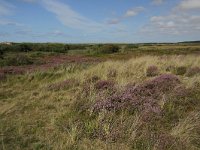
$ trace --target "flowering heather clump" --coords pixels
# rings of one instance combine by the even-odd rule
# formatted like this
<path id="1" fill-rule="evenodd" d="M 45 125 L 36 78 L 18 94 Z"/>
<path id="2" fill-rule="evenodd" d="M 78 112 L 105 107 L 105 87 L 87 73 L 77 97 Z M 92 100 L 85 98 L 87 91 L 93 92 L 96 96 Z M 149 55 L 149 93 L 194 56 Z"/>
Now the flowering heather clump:
<path id="1" fill-rule="evenodd" d="M 115 83 L 113 81 L 105 80 L 100 80 L 102 81 L 98 81 L 95 85 L 96 86 L 94 86 L 96 90 L 103 90 L 112 89 L 114 87 Z"/>
<path id="2" fill-rule="evenodd" d="M 164 133 L 159 135 L 158 135 L 155 137 L 156 143 L 154 147 L 156 147 L 154 148 L 158 150 L 167 149 L 172 149 L 178 146 L 179 146 L 179 149 L 181 146 L 181 149 L 187 149 L 184 144 L 185 143 L 183 143 L 178 140 L 176 140 L 176 138 L 169 134 Z"/>
<path id="3" fill-rule="evenodd" d="M 97 102 L 94 106 L 93 109 L 95 111 L 99 111 L 103 109 L 109 110 L 109 111 L 113 110 L 130 109 L 136 109 L 142 111 L 144 115 L 149 115 L 147 114 L 152 113 L 158 114 L 162 111 L 157 101 L 161 99 L 161 95 L 169 91 L 174 89 L 180 82 L 178 78 L 176 76 L 168 74 L 165 74 L 139 85 L 132 85 L 126 86 L 124 90 L 121 92 L 116 92 L 111 95 L 112 96 L 105 97 L 103 101 L 101 96 Z"/>
<path id="4" fill-rule="evenodd" d="M 79 84 L 77 80 L 73 79 L 68 79 L 64 81 L 58 83 L 52 84 L 49 86 L 48 87 L 49 90 L 59 90 L 68 89 L 72 87 L 77 86 Z"/>
<path id="5" fill-rule="evenodd" d="M 187 96 L 190 92 L 190 89 L 188 89 L 185 87 L 181 85 L 182 86 L 178 86 L 173 90 L 172 94 L 174 94 L 174 95 L 179 97 L 183 97 Z"/>
<path id="6" fill-rule="evenodd" d="M 198 74 L 200 74 L 200 68 L 198 67 L 192 67 L 194 68 L 190 68 L 187 72 L 186 75 L 189 77 L 194 76 Z"/>
<path id="7" fill-rule="evenodd" d="M 144 86 L 149 89 L 152 90 L 159 90 L 161 92 L 165 92 L 173 88 L 178 84 L 180 84 L 180 80 L 174 75 L 170 74 L 164 74 L 162 75 L 161 75 L 157 77 L 152 80 L 146 82 Z"/>
<path id="8" fill-rule="evenodd" d="M 115 78 L 117 75 L 117 71 L 114 69 L 110 69 L 108 72 L 107 77 L 110 78 Z"/>
<path id="9" fill-rule="evenodd" d="M 155 66 L 149 66 L 146 71 L 146 75 L 149 77 L 151 77 L 155 76 L 159 74 L 159 71 L 157 67 Z"/>
<path id="10" fill-rule="evenodd" d="M 16 67 L 7 67 L 9 68 L 5 68 L 1 71 L 4 72 L 6 74 L 14 74 L 12 75 L 20 74 L 24 74 L 25 72 L 22 68 Z"/>

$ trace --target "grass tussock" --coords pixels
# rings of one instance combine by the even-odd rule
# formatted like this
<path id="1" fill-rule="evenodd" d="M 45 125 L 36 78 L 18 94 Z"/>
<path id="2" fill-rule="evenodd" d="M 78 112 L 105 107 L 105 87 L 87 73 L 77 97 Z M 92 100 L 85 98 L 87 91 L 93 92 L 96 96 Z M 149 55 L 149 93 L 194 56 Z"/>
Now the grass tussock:
<path id="1" fill-rule="evenodd" d="M 200 60 L 199 56 L 189 55 L 181 56 L 145 56 L 139 57 L 125 61 L 108 61 L 97 63 L 86 63 L 78 64 L 74 63 L 43 71 L 34 72 L 30 74 L 26 74 L 9 76 L 5 79 L 0 81 L 0 105 L 1 149 L 86 149 L 114 149 L 161 150 L 200 149 L 200 115 L 199 111 L 200 105 L 200 75 L 195 71 L 194 75 L 187 75 L 191 68 L 195 68 L 200 65 Z M 157 67 L 149 70 L 154 74 L 147 77 L 147 71 L 149 68 L 149 64 Z"/>

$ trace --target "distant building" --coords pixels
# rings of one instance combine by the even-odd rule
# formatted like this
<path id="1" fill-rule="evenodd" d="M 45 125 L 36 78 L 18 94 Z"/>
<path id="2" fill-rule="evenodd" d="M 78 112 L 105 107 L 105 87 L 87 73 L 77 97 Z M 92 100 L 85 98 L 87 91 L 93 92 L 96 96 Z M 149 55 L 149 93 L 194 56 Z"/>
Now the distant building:
<path id="1" fill-rule="evenodd" d="M 0 44 L 11 45 L 13 44 L 10 42 L 3 42 Z"/>

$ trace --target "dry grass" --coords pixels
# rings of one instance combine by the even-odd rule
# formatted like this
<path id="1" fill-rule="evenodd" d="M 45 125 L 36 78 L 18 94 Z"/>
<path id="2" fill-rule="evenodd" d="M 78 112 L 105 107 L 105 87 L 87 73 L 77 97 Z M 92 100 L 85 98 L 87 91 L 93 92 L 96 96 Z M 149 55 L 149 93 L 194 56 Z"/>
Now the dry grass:
<path id="1" fill-rule="evenodd" d="M 188 148 L 190 147 L 192 149 L 197 149 L 199 148 L 200 138 L 200 133 L 199 135 L 200 127 L 200 112 L 191 112 L 187 117 L 183 119 L 172 129 L 171 134 L 173 136 L 181 140 L 182 142 L 187 144 Z"/>
<path id="2" fill-rule="evenodd" d="M 200 145 L 199 139 L 200 135 L 199 129 L 200 119 L 199 115 L 200 99 L 200 78 L 199 74 L 189 77 L 185 75 L 177 75 L 182 85 L 188 93 L 180 97 L 176 95 L 176 92 L 166 93 L 161 93 L 159 103 L 161 110 L 161 114 L 151 116 L 150 119 L 144 120 L 143 117 L 144 112 L 140 110 L 129 110 L 111 111 L 103 110 L 97 113 L 92 113 L 91 108 L 95 103 L 99 95 L 110 96 L 110 90 L 106 88 L 102 90 L 95 88 L 95 85 L 102 81 L 109 81 L 111 87 L 115 85 L 114 90 L 119 92 L 123 91 L 127 84 L 138 85 L 155 78 L 146 76 L 146 71 L 149 66 L 156 66 L 159 70 L 159 74 L 174 74 L 173 70 L 166 69 L 170 66 L 175 68 L 181 66 L 188 68 L 192 68 L 200 66 L 200 57 L 192 55 L 182 56 L 145 56 L 132 59 L 125 61 L 108 61 L 97 64 L 66 65 L 55 69 L 50 69 L 47 71 L 15 76 L 9 76 L 0 83 L 0 105 L 1 149 L 98 149 L 178 149 L 188 148 L 199 149 Z M 66 88 L 60 88 L 60 84 L 71 79 L 77 82 L 75 85 L 70 83 Z M 52 85 L 59 86 L 59 90 L 50 90 L 46 88 Z M 95 78 L 95 80 L 89 80 Z"/>

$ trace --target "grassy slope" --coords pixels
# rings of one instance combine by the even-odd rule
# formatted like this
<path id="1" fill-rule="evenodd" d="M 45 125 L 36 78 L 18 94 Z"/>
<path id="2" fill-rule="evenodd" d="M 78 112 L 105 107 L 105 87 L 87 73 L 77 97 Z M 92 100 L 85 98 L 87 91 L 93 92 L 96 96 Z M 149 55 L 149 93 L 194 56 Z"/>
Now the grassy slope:
<path id="1" fill-rule="evenodd" d="M 164 145 L 163 149 L 200 149 L 200 125 L 200 84 L 200 75 L 189 77 L 184 75 L 178 76 L 185 87 L 191 93 L 182 97 L 165 96 L 166 101 L 161 101 L 164 114 L 160 118 L 156 118 L 146 122 L 141 121 L 141 112 L 137 112 L 131 113 L 125 110 L 118 112 L 113 111 L 109 112 L 104 110 L 98 113 L 92 112 L 90 108 L 95 103 L 98 91 L 93 88 L 93 83 L 85 81 L 90 78 L 96 75 L 103 80 L 114 80 L 119 90 L 125 85 L 129 83 L 134 83 L 139 84 L 154 77 L 146 77 L 146 68 L 150 65 L 155 65 L 159 68 L 160 74 L 174 72 L 173 70 L 165 71 L 170 66 L 184 66 L 188 68 L 195 66 L 200 66 L 200 57 L 190 55 L 186 56 L 145 56 L 125 61 L 108 61 L 100 63 L 96 65 L 88 64 L 77 64 L 65 66 L 45 72 L 40 72 L 19 76 L 10 76 L 7 80 L 0 83 L 0 111 L 1 141 L 1 149 L 161 149 L 160 145 Z M 54 90 L 48 88 L 49 86 L 73 78 L 79 84 L 70 83 L 68 87 L 60 88 L 56 91 L 56 85 Z M 111 79 L 108 75 L 110 70 L 115 70 L 117 75 Z M 89 88 L 87 96 L 84 95 L 84 89 L 86 83 Z"/>

